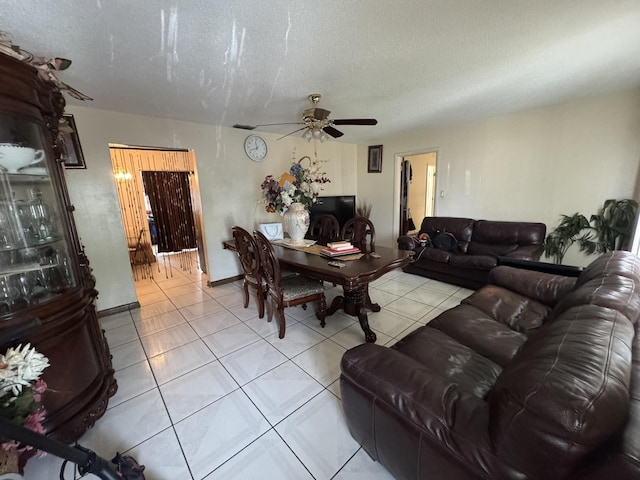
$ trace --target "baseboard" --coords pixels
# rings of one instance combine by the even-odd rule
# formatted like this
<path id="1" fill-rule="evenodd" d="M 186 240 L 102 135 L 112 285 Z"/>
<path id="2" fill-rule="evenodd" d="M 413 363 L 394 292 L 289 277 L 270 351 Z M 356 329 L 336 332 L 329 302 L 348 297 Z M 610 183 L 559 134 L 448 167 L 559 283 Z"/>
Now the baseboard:
<path id="1" fill-rule="evenodd" d="M 134 310 L 135 309 L 140 308 L 140 303 L 137 301 L 131 303 L 111 308 L 103 310 L 97 311 L 98 318 L 119 313 L 126 311 Z"/>
<path id="2" fill-rule="evenodd" d="M 219 280 L 206 282 L 208 287 L 213 287 L 230 283 L 232 283 L 238 280 L 241 280 L 245 277 L 242 275 L 238 275 L 236 276 Z"/>

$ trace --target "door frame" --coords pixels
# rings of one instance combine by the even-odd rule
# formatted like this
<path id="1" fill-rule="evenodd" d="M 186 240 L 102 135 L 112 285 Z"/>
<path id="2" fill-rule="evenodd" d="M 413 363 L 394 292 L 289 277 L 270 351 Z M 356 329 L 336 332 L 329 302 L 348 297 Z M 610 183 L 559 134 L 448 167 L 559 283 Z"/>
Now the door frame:
<path id="1" fill-rule="evenodd" d="M 426 154 L 435 154 L 436 160 L 436 175 L 434 187 L 434 191 L 437 192 L 439 183 L 440 171 L 439 164 L 440 162 L 439 147 L 432 147 L 430 148 L 394 153 L 394 190 L 393 207 L 392 230 L 394 236 L 399 236 L 400 232 L 400 211 L 401 179 L 402 163 L 405 157 Z M 438 212 L 438 196 L 436 192 L 434 200 L 434 217 Z M 421 223 L 422 219 L 417 220 Z"/>

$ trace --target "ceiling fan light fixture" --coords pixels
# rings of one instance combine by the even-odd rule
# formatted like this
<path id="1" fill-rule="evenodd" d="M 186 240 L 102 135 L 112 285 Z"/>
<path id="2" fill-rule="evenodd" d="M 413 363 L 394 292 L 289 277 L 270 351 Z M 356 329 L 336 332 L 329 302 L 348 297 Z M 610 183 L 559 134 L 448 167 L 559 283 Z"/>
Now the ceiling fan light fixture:
<path id="1" fill-rule="evenodd" d="M 306 129 L 303 134 L 302 137 L 309 142 L 310 142 L 313 137 L 312 133 L 310 129 Z"/>

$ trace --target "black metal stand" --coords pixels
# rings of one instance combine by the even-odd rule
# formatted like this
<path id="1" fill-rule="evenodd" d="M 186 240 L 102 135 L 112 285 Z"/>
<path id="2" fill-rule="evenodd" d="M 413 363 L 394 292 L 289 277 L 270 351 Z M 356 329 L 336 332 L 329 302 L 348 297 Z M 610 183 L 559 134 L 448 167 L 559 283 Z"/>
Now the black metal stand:
<path id="1" fill-rule="evenodd" d="M 69 461 L 78 465 L 79 472 L 83 475 L 89 473 L 93 474 L 104 480 L 122 480 L 127 478 L 118 473 L 115 465 L 107 460 L 100 457 L 94 452 L 78 445 L 74 446 L 69 446 L 59 441 L 51 439 L 47 437 L 20 426 L 16 425 L 6 418 L 0 417 L 0 431 L 3 437 L 10 438 Z"/>

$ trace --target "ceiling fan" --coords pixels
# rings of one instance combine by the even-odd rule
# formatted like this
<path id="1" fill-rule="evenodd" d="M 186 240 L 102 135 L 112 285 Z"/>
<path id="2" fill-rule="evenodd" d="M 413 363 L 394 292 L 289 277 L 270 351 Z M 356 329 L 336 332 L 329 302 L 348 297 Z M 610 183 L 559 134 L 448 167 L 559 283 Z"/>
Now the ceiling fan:
<path id="1" fill-rule="evenodd" d="M 304 110 L 301 122 L 278 123 L 252 125 L 233 125 L 234 128 L 252 130 L 258 127 L 282 125 L 301 125 L 303 126 L 279 138 L 280 139 L 301 131 L 304 131 L 302 135 L 306 140 L 316 139 L 322 141 L 328 140 L 330 136 L 334 138 L 338 138 L 344 135 L 341 131 L 335 128 L 334 125 L 377 125 L 377 120 L 369 118 L 355 119 L 338 119 L 334 120 L 329 118 L 330 111 L 317 106 L 322 96 L 316 92 L 307 97 L 312 103 L 312 107 Z"/>

